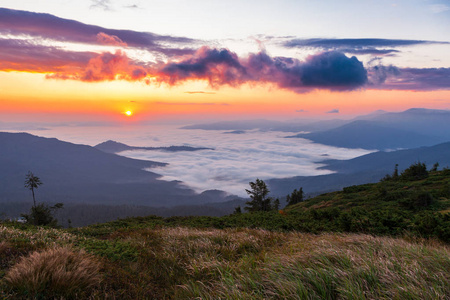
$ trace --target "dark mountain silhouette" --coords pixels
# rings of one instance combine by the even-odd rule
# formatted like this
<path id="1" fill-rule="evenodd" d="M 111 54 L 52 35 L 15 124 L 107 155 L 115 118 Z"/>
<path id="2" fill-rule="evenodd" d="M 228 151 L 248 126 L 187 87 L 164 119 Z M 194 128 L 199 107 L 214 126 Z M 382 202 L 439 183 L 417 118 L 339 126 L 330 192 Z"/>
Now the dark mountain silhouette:
<path id="1" fill-rule="evenodd" d="M 24 180 L 27 172 L 31 171 L 42 180 L 43 184 L 36 192 L 37 201 L 58 202 L 74 202 L 120 204 L 129 204 L 155 206 L 168 206 L 227 201 L 225 194 L 220 194 L 215 191 L 198 194 L 175 181 L 169 182 L 158 179 L 160 175 L 142 169 L 167 165 L 163 163 L 132 159 L 103 152 L 90 146 L 73 144 L 55 139 L 43 138 L 24 133 L 0 133 L 0 202 L 13 201 L 32 201 L 28 190 L 24 188 Z"/>
<path id="2" fill-rule="evenodd" d="M 187 151 L 212 150 L 215 150 L 212 148 L 200 147 L 180 146 L 158 147 L 141 147 L 131 146 L 121 143 L 110 140 L 99 144 L 93 147 L 107 153 L 118 153 L 123 151 L 132 150 L 155 150 L 172 152 Z"/>
<path id="3" fill-rule="evenodd" d="M 407 168 L 412 164 L 419 161 L 427 164 L 429 168 L 436 162 L 440 163 L 441 168 L 450 166 L 450 142 L 433 146 L 389 152 L 384 152 L 380 151 L 362 156 L 349 160 L 327 160 L 323 162 L 325 166 L 321 168 L 338 172 L 330 175 L 310 176 L 302 176 L 280 179 L 272 179 L 267 181 L 272 194 L 278 196 L 285 196 L 301 186 L 306 193 L 314 195 L 323 192 L 339 190 L 347 186 L 377 182 L 387 174 L 392 174 L 394 170 L 395 164 L 398 164 L 400 172 Z"/>
<path id="4" fill-rule="evenodd" d="M 441 137 L 427 135 L 396 128 L 379 122 L 363 120 L 357 120 L 343 126 L 325 131 L 317 132 L 306 134 L 300 134 L 290 137 L 299 137 L 308 139 L 321 144 L 347 148 L 358 148 L 383 150 L 405 148 L 413 148 L 423 146 L 428 146 L 447 141 Z"/>

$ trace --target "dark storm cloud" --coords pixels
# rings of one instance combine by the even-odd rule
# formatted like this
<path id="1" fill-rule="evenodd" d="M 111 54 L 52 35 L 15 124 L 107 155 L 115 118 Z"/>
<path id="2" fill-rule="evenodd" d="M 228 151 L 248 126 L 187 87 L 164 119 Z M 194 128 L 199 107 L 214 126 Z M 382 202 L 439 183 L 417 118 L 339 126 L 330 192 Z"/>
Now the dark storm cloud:
<path id="1" fill-rule="evenodd" d="M 304 62 L 293 58 L 279 57 L 272 58 L 263 52 L 249 56 L 247 63 L 248 68 L 251 74 L 258 80 L 277 83 L 281 87 L 294 89 L 303 88 L 324 88 L 334 90 L 350 90 L 364 85 L 367 80 L 367 74 L 361 62 L 355 57 L 350 58 L 339 52 L 325 52 L 309 56 Z"/>
<path id="2" fill-rule="evenodd" d="M 224 85 L 222 84 L 234 85 L 240 83 L 244 78 L 246 73 L 245 69 L 240 63 L 237 55 L 225 49 L 213 49 L 206 47 L 202 47 L 192 56 L 180 62 L 166 64 L 160 69 L 159 74 L 166 81 L 173 84 L 179 81 L 194 79 L 208 79 L 211 85 Z"/>
<path id="3" fill-rule="evenodd" d="M 166 64 L 160 67 L 159 74 L 161 80 L 173 84 L 186 80 L 195 79 L 208 80 L 211 86 L 226 85 L 235 85 L 250 82 L 275 83 L 280 87 L 300 91 L 306 89 L 322 88 L 333 90 L 350 90 L 363 86 L 367 81 L 367 73 L 362 64 L 355 56 L 350 58 L 339 52 L 326 52 L 308 57 L 304 62 L 293 58 L 279 57 L 272 58 L 264 52 L 251 54 L 246 58 L 241 59 L 234 53 L 226 49 L 217 50 L 206 47 L 202 47 L 191 57 L 179 62 Z"/>

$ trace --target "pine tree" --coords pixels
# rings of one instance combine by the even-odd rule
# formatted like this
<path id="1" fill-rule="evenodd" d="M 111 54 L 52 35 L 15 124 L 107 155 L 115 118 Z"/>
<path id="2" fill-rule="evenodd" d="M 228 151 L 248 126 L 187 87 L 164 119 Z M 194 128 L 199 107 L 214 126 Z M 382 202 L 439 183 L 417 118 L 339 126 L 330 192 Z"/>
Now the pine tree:
<path id="1" fill-rule="evenodd" d="M 257 181 L 249 183 L 251 190 L 246 189 L 246 193 L 250 195 L 251 200 L 246 202 L 247 206 L 245 208 L 248 212 L 261 211 L 270 211 L 272 208 L 271 202 L 272 198 L 268 197 L 269 191 L 268 187 L 263 180 L 257 179 L 255 180 Z"/>
<path id="2" fill-rule="evenodd" d="M 287 195 L 287 204 L 288 206 L 293 205 L 300 202 L 304 201 L 304 194 L 303 189 L 301 186 L 298 192 L 296 188 L 290 195 Z"/>

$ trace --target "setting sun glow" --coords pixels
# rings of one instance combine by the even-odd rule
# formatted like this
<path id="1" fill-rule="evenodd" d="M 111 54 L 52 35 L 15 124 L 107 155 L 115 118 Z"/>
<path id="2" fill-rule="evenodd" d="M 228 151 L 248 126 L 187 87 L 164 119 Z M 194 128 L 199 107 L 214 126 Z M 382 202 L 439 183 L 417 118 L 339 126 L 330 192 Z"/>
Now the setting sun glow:
<path id="1" fill-rule="evenodd" d="M 129 110 L 125 112 L 125 115 L 130 116 L 132 116 L 133 112 Z"/>

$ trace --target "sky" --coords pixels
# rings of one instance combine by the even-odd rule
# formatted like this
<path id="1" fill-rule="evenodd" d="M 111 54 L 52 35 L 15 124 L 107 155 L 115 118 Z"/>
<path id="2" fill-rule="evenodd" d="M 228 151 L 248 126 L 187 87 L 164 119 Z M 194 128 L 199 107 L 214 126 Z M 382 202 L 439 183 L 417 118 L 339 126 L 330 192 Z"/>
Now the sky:
<path id="1" fill-rule="evenodd" d="M 320 117 L 327 118 L 346 117 L 378 110 L 399 111 L 414 107 L 450 109 L 450 0 L 415 0 L 393 1 L 382 0 L 316 1 L 291 0 L 227 1 L 206 0 L 190 1 L 168 0 L 47 0 L 43 1 L 2 0 L 0 4 L 0 115 L 3 122 L 85 121 L 129 123 L 164 120 L 201 120 L 265 118 L 284 119 Z"/>

